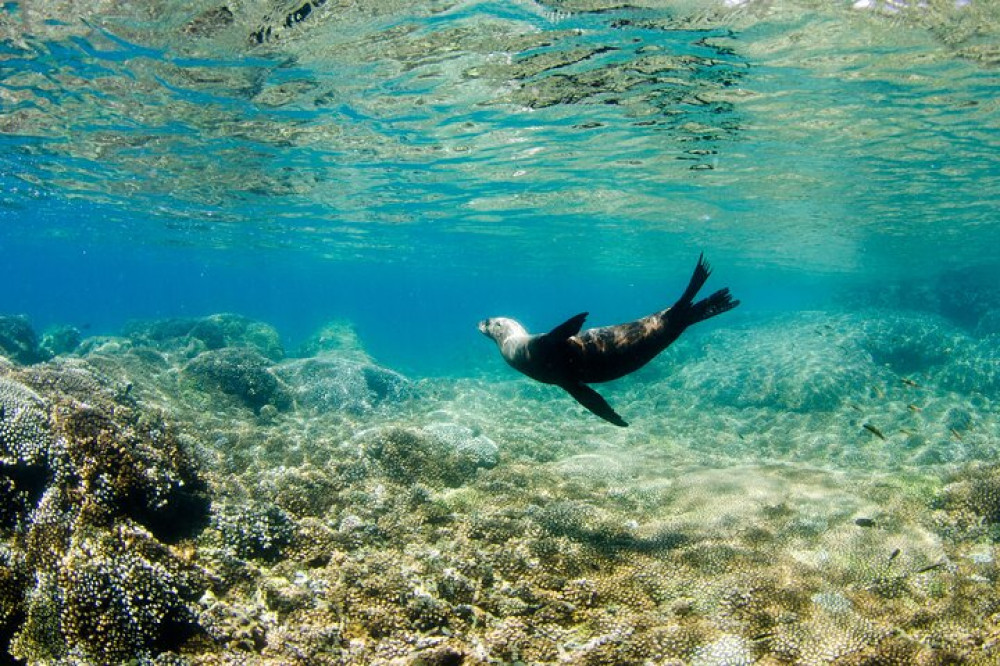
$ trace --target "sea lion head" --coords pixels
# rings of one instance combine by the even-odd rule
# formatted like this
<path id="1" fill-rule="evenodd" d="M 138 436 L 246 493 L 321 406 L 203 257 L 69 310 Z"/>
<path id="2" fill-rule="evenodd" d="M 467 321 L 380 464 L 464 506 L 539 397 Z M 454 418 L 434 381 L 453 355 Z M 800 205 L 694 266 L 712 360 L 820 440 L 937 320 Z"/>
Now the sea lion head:
<path id="1" fill-rule="evenodd" d="M 513 319 L 502 317 L 489 318 L 478 323 L 478 330 L 488 337 L 494 340 L 497 344 L 502 345 L 504 341 L 513 336 L 527 336 L 527 332 L 523 325 Z"/>

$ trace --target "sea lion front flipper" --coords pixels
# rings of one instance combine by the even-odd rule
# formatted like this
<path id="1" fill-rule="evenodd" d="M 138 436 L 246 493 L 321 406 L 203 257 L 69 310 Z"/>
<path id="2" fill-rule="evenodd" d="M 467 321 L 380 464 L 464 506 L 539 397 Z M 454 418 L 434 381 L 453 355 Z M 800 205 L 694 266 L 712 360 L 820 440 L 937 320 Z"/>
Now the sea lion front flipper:
<path id="1" fill-rule="evenodd" d="M 545 336 L 555 340 L 564 340 L 578 334 L 583 324 L 589 313 L 583 312 L 569 319 L 551 330 Z"/>
<path id="2" fill-rule="evenodd" d="M 582 405 L 597 416 L 617 426 L 624 427 L 628 425 L 613 409 L 599 393 L 583 383 L 568 383 L 559 385 Z"/>

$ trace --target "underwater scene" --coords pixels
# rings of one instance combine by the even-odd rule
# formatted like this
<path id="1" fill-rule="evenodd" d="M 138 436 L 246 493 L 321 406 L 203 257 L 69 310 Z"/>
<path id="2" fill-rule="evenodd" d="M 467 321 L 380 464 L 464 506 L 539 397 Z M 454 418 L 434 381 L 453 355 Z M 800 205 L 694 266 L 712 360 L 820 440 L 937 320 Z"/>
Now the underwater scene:
<path id="1" fill-rule="evenodd" d="M 1000 664 L 1000 2 L 983 0 L 4 0 L 0 18 L 0 664 L 177 666 L 402 665 L 936 666 Z"/>

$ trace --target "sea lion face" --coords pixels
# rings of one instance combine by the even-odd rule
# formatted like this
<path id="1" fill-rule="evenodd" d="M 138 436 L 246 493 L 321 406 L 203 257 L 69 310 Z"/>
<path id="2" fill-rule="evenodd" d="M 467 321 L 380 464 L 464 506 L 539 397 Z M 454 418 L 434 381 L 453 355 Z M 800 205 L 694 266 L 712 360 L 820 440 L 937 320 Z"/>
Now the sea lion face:
<path id="1" fill-rule="evenodd" d="M 494 317 L 482 321 L 478 323 L 478 330 L 485 335 L 500 344 L 506 339 L 513 335 L 527 335 L 527 332 L 521 324 L 515 320 L 503 317 Z"/>

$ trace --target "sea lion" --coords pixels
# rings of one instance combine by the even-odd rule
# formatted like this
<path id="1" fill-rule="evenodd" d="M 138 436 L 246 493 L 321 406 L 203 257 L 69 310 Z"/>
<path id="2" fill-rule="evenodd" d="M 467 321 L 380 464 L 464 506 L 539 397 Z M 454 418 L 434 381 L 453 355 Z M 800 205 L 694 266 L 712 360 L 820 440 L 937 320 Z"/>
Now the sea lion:
<path id="1" fill-rule="evenodd" d="M 605 382 L 620 378 L 641 368 L 674 342 L 688 326 L 726 312 L 740 304 L 733 299 L 728 288 L 724 288 L 697 302 L 692 301 L 710 275 L 711 269 L 701 254 L 686 290 L 673 306 L 631 322 L 580 331 L 589 312 L 580 313 L 544 334 L 530 335 L 522 324 L 513 319 L 501 317 L 487 319 L 478 323 L 479 331 L 496 342 L 505 361 L 512 367 L 531 378 L 544 383 L 560 386 L 591 412 L 615 425 L 624 427 L 628 425 L 597 392 L 585 384 Z"/>

